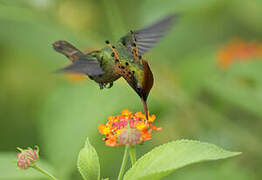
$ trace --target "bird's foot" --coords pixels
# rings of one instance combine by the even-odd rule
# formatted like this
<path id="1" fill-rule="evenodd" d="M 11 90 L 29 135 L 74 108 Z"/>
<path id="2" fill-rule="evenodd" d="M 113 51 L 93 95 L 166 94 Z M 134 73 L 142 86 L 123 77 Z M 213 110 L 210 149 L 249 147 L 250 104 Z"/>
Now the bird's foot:
<path id="1" fill-rule="evenodd" d="M 105 88 L 109 89 L 110 88 L 113 86 L 113 82 L 109 82 L 111 83 L 99 83 L 100 88 L 101 90 Z"/>
<path id="2" fill-rule="evenodd" d="M 113 82 L 109 82 L 111 83 L 107 83 L 106 85 L 108 84 L 110 85 L 105 88 L 109 89 L 113 86 Z"/>
<path id="3" fill-rule="evenodd" d="M 104 87 L 104 83 L 99 83 L 100 90 L 102 90 Z"/>

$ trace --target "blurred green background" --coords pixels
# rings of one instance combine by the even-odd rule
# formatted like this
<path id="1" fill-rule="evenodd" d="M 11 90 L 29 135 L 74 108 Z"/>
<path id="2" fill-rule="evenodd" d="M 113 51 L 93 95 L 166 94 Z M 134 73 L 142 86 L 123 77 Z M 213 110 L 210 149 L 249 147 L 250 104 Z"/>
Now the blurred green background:
<path id="1" fill-rule="evenodd" d="M 0 0 L 0 152 L 0 179 L 10 180 L 23 179 L 46 179 L 45 177 L 31 169 L 24 171 L 18 169 L 15 164 L 16 147 L 25 147 L 39 145 L 42 166 L 51 171 L 60 179 L 81 179 L 76 167 L 76 158 L 87 136 L 95 147 L 100 158 L 102 176 L 116 179 L 120 166 L 123 148 L 106 147 L 97 129 L 98 124 L 105 122 L 107 116 L 119 114 L 125 107 L 134 112 L 143 110 L 141 102 L 135 93 L 124 80 L 118 80 L 112 88 L 100 91 L 97 84 L 90 80 L 70 81 L 66 75 L 58 75 L 51 72 L 69 63 L 67 59 L 52 49 L 52 43 L 57 40 L 67 40 L 83 50 L 103 47 L 105 40 L 115 41 L 130 30 L 140 28 L 150 24 L 171 13 L 177 12 L 181 14 L 179 21 L 166 38 L 144 57 L 149 61 L 155 79 L 155 83 L 148 100 L 150 112 L 157 116 L 156 125 L 164 127 L 162 131 L 154 134 L 153 139 L 138 147 L 138 155 L 140 156 L 154 147 L 172 140 L 183 139 L 193 139 L 212 143 L 229 150 L 244 152 L 241 156 L 232 159 L 193 165 L 169 175 L 166 179 L 189 180 L 194 179 L 211 180 L 249 180 L 262 178 L 262 109 L 262 54 L 259 55 L 259 48 L 255 49 L 258 55 L 241 54 L 243 48 L 237 48 L 238 57 L 243 61 L 236 61 L 226 68 L 220 68 L 218 55 L 227 44 L 235 38 L 239 38 L 246 44 L 253 42 L 261 49 L 262 35 L 262 0 L 256 0 L 134 0 L 130 1 L 110 0 Z M 227 54 L 236 53 L 229 48 Z"/>

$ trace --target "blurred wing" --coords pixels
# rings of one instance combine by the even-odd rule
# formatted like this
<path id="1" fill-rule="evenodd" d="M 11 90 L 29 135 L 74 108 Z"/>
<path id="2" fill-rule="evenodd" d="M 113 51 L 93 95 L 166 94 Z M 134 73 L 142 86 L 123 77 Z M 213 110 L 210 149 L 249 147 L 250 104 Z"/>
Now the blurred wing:
<path id="1" fill-rule="evenodd" d="M 88 59 L 84 57 L 80 57 L 80 58 L 76 60 L 71 64 L 63 68 L 56 71 L 56 72 L 71 73 L 77 73 L 86 74 L 90 76 L 99 75 L 105 74 L 104 73 L 104 72 L 101 68 L 99 63 L 96 60 L 92 59 Z"/>
<path id="2" fill-rule="evenodd" d="M 138 55 L 142 56 L 145 53 L 155 46 L 156 43 L 160 41 L 165 34 L 169 31 L 175 21 L 179 16 L 177 14 L 173 14 L 173 15 L 168 16 L 165 18 L 152 25 L 147 27 L 140 30 L 134 31 L 132 36 L 132 33 L 128 33 L 126 36 L 122 37 L 120 41 L 127 47 L 128 47 L 129 51 L 132 52 L 131 46 L 135 41 L 133 40 L 136 40 L 136 45 L 138 49 Z"/>

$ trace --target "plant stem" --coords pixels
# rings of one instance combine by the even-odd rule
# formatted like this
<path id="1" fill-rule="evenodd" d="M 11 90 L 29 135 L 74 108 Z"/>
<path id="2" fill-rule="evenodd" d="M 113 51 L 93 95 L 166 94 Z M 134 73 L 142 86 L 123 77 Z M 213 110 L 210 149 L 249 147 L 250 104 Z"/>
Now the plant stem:
<path id="1" fill-rule="evenodd" d="M 53 175 L 49 173 L 45 170 L 36 165 L 33 165 L 32 167 L 43 174 L 49 177 L 49 179 L 53 180 L 57 180 Z"/>
<path id="2" fill-rule="evenodd" d="M 118 177 L 118 180 L 122 180 L 123 175 L 124 175 L 126 164 L 128 158 L 128 154 L 127 156 L 129 147 L 127 144 L 125 147 L 124 155 L 123 158 L 122 163 Z"/>
<path id="3" fill-rule="evenodd" d="M 132 146 L 130 146 L 129 151 L 130 158 L 131 160 L 132 166 L 135 164 L 136 160 L 136 146 L 134 145 Z"/>

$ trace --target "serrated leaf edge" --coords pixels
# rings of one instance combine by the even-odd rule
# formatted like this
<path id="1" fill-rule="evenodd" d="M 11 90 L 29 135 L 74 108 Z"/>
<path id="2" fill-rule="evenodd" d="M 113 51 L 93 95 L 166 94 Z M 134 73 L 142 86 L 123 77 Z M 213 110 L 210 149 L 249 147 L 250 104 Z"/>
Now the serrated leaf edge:
<path id="1" fill-rule="evenodd" d="M 78 164 L 78 161 L 80 154 L 81 151 L 85 149 L 83 148 L 92 148 L 92 152 L 93 151 L 97 154 L 97 158 L 98 162 L 99 162 L 101 162 L 99 161 L 99 157 L 95 149 L 91 144 L 88 137 L 87 136 L 84 146 L 79 152 L 77 160 L 77 167 L 78 171 L 81 175 L 81 177 L 85 180 L 87 179 L 82 175 L 80 168 Z M 99 163 L 99 165 L 98 177 L 97 180 L 100 180 L 101 173 L 100 175 L 101 172 L 101 169 L 99 168 L 101 168 Z"/>
<path id="2" fill-rule="evenodd" d="M 141 161 L 147 158 L 146 155 L 153 152 L 157 151 L 160 148 L 169 144 L 178 143 L 178 144 L 182 142 L 185 143 L 193 142 L 196 143 L 206 144 L 215 148 L 213 149 L 218 149 L 220 151 L 226 151 L 232 153 L 232 155 L 223 157 L 224 158 L 220 158 L 206 159 L 190 163 L 180 167 L 172 169 L 168 169 L 159 171 L 155 171 L 155 173 L 151 173 L 150 176 L 153 176 L 154 174 L 163 173 L 171 171 L 176 171 L 178 169 L 182 168 L 186 166 L 192 165 L 198 163 L 209 161 L 220 160 L 225 159 L 227 158 L 236 156 L 242 154 L 242 152 L 232 152 L 219 147 L 213 144 L 205 142 L 203 142 L 196 140 L 181 139 L 179 140 L 173 141 L 160 145 L 156 147 L 152 150 L 143 155 L 142 157 L 138 159 L 138 161 L 133 165 L 135 166 L 141 159 Z M 124 178 L 124 180 L 125 180 L 126 176 L 126 174 L 133 168 L 131 168 L 125 173 Z M 147 177 L 148 176 L 143 176 L 138 178 L 137 180 L 142 179 Z"/>

